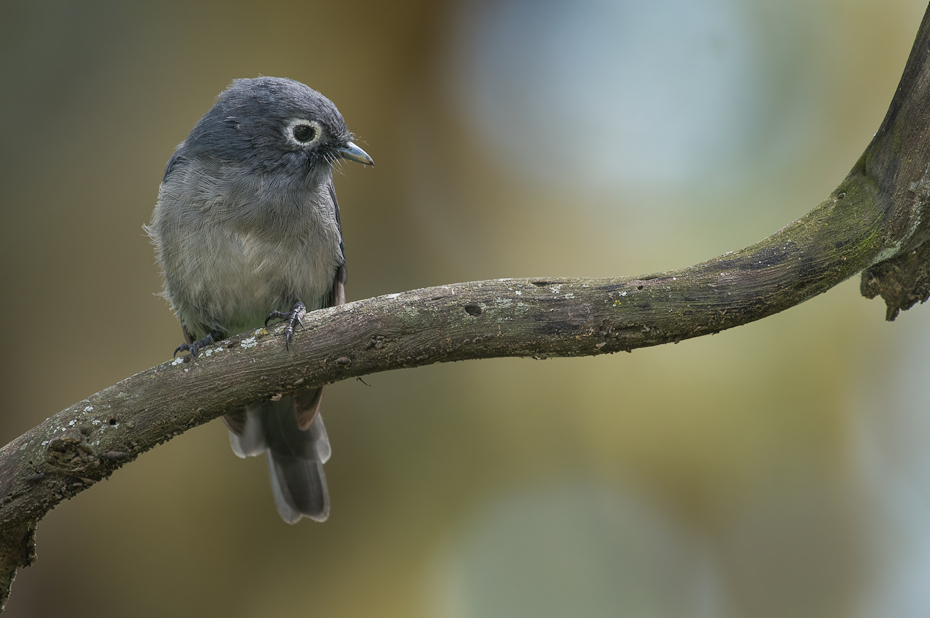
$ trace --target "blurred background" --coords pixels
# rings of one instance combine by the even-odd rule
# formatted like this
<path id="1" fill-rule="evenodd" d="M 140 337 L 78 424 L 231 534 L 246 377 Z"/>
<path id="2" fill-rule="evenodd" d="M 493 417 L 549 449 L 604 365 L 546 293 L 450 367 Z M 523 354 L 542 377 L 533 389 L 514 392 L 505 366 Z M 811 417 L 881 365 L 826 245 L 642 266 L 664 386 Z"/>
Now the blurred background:
<path id="1" fill-rule="evenodd" d="M 167 158 L 230 80 L 262 74 L 297 78 L 335 101 L 377 167 L 346 165 L 336 180 L 349 259 L 349 300 L 439 284 L 500 277 L 633 275 L 683 267 L 758 241 L 811 209 L 842 180 L 877 129 L 891 99 L 924 11 L 925 0 L 680 0 L 293 2 L 4 0 L 0 5 L 0 243 L 5 334 L 0 401 L 0 443 L 7 442 L 57 411 L 121 379 L 169 359 L 182 335 L 163 299 L 151 247 L 144 234 Z M 328 387 L 323 405 L 334 454 L 326 469 L 333 504 L 329 522 L 286 526 L 275 513 L 264 459 L 238 460 L 219 421 L 180 435 L 49 514 L 38 527 L 38 563 L 19 573 L 8 608 L 8 616 L 279 616 L 515 617 L 584 616 L 729 617 L 927 616 L 930 573 L 930 309 L 919 306 L 888 325 L 883 304 L 859 297 L 857 276 L 820 297 L 769 319 L 710 337 L 602 358 L 465 362 L 381 374 Z"/>

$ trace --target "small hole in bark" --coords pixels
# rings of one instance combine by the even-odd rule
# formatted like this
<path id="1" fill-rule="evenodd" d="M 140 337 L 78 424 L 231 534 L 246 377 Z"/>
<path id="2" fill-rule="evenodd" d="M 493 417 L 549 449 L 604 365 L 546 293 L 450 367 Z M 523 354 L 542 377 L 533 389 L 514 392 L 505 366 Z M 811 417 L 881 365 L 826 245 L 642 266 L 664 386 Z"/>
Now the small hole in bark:
<path id="1" fill-rule="evenodd" d="M 474 305 L 466 305 L 464 308 L 469 315 L 476 316 L 480 315 L 483 311 L 480 306 Z"/>
<path id="2" fill-rule="evenodd" d="M 113 426 L 117 424 L 117 420 L 118 419 L 112 418 L 108 420 L 109 425 Z"/>
<path id="3" fill-rule="evenodd" d="M 637 290 L 642 290 L 644 286 L 642 285 L 638 285 L 637 288 Z"/>

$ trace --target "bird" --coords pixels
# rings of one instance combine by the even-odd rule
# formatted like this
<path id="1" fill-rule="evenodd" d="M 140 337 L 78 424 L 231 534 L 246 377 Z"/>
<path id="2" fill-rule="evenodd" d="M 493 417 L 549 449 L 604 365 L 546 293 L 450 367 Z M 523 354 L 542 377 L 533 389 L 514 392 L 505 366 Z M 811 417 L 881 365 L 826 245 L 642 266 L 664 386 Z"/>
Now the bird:
<path id="1" fill-rule="evenodd" d="M 357 145 L 337 107 L 323 95 L 300 82 L 286 78 L 260 77 L 234 80 L 176 148 L 165 168 L 151 222 L 145 229 L 155 247 L 156 259 L 164 280 L 163 295 L 181 323 L 184 340 L 174 354 L 189 352 L 192 361 L 201 349 L 227 337 L 267 325 L 272 319 L 285 322 L 285 349 L 306 312 L 344 304 L 347 272 L 340 214 L 332 174 L 343 159 L 373 166 L 373 159 Z M 234 453 L 242 458 L 266 453 L 274 499 L 280 517 L 291 525 L 304 517 L 325 522 L 331 508 L 323 467 L 332 453 L 320 410 L 322 388 L 304 390 L 293 396 L 232 409 L 223 416 Z"/>

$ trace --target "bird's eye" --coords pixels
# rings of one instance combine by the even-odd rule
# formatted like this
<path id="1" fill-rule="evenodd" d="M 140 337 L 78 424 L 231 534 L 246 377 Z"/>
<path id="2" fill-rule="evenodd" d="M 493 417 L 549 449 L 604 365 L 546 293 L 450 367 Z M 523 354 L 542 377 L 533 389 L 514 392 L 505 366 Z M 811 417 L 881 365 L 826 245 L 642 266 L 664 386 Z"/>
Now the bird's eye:
<path id="1" fill-rule="evenodd" d="M 293 127 L 292 133 L 295 140 L 302 143 L 307 143 L 312 141 L 316 136 L 317 131 L 314 127 L 304 124 L 300 124 Z"/>
<path id="2" fill-rule="evenodd" d="M 287 123 L 285 127 L 285 138 L 292 146 L 302 150 L 306 150 L 321 139 L 324 135 L 323 127 L 318 121 L 301 118 L 292 118 Z"/>

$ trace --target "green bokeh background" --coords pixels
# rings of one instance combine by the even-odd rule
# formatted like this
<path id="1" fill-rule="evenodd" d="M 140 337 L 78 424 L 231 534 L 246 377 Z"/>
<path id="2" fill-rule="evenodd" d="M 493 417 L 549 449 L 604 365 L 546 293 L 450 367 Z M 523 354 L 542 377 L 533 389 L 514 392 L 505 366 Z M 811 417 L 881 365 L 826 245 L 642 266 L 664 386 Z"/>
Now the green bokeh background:
<path id="1" fill-rule="evenodd" d="M 38 562 L 17 577 L 6 615 L 15 617 L 78 616 L 794 616 L 886 615 L 884 577 L 908 537 L 884 538 L 889 519 L 874 511 L 887 480 L 865 464 L 864 428 L 884 414 L 867 395 L 896 389 L 899 352 L 928 329 L 927 309 L 920 306 L 888 325 L 882 304 L 860 298 L 856 279 L 785 313 L 715 336 L 608 357 L 539 361 L 512 359 L 450 364 L 381 374 L 328 387 L 323 405 L 334 455 L 326 468 L 333 506 L 328 523 L 286 526 L 275 513 L 263 459 L 237 460 L 230 451 L 224 427 L 217 421 L 178 436 L 50 513 L 38 526 Z M 7 442 L 62 408 L 143 369 L 166 361 L 181 338 L 177 322 L 161 299 L 152 250 L 140 227 L 149 220 L 165 161 L 232 78 L 274 74 L 301 80 L 332 98 L 377 164 L 372 170 L 348 164 L 336 179 L 349 261 L 349 300 L 444 283 L 500 277 L 629 275 L 682 267 L 758 241 L 813 207 L 844 177 L 882 121 L 926 6 L 919 0 L 797 2 L 774 34 L 760 16 L 751 35 L 798 46 L 774 74 L 774 108 L 791 107 L 792 121 L 812 128 L 786 153 L 771 155 L 764 140 L 746 154 L 745 182 L 708 174 L 697 182 L 617 192 L 549 189 L 492 153 L 448 93 L 457 77 L 449 49 L 464 2 L 388 2 L 4 2 L 0 2 L 0 203 L 4 341 L 0 443 Z M 922 391 L 900 406 L 920 412 L 930 400 Z"/>

